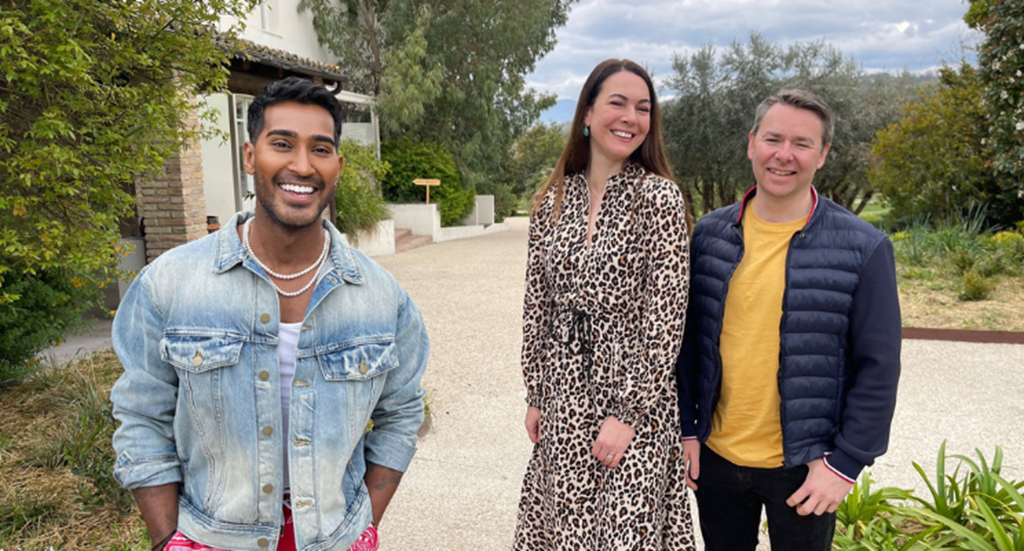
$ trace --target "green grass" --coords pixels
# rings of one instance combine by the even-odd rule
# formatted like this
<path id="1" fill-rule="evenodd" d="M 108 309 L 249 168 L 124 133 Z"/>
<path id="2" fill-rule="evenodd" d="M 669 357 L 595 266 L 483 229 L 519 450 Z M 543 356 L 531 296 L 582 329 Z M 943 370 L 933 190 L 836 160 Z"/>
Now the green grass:
<path id="1" fill-rule="evenodd" d="M 859 216 L 864 220 L 879 228 L 885 216 L 889 211 L 890 209 L 887 207 L 875 202 L 871 202 L 863 209 Z"/>

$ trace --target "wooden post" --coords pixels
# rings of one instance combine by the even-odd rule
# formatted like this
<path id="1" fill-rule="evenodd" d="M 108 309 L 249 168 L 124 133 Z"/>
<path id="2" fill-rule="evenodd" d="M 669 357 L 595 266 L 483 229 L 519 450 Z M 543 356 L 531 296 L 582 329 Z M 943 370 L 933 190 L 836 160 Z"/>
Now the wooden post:
<path id="1" fill-rule="evenodd" d="M 413 182 L 415 185 L 426 186 L 426 204 L 430 204 L 430 195 L 429 191 L 431 186 L 439 186 L 441 183 L 439 179 L 414 179 Z"/>

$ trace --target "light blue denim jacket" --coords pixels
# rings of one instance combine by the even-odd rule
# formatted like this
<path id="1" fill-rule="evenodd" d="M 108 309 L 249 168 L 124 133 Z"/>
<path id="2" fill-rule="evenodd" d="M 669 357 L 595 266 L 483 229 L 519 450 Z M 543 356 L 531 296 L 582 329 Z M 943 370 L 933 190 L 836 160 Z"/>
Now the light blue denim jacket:
<path id="1" fill-rule="evenodd" d="M 113 327 L 113 344 L 125 370 L 111 392 L 114 416 L 121 424 L 114 435 L 115 477 L 127 490 L 179 482 L 179 531 L 204 544 L 229 550 L 275 550 L 283 518 L 280 487 L 284 476 L 281 430 L 288 430 L 291 498 L 298 550 L 307 551 L 345 550 L 369 524 L 373 515 L 363 479 L 366 461 L 404 473 L 411 461 L 424 413 L 420 380 L 428 359 L 429 340 L 419 310 L 388 272 L 346 243 L 335 228 L 325 222 L 333 237 L 330 256 L 321 268 L 300 332 L 290 410 L 290 427 L 283 427 L 278 369 L 279 299 L 263 270 L 247 257 L 235 229 L 250 214 L 241 212 L 215 234 L 168 251 L 140 272 L 118 308 Z M 373 431 L 364 432 L 372 418 Z"/>

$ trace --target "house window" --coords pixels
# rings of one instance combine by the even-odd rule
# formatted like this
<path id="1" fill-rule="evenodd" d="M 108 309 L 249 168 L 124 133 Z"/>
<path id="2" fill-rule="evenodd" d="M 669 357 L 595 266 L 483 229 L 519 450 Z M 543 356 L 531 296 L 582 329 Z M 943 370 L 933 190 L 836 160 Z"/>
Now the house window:
<path id="1" fill-rule="evenodd" d="M 274 34 L 279 34 L 279 29 L 280 25 L 279 18 L 280 11 L 279 6 L 279 0 L 262 0 L 260 4 L 261 25 L 261 29 L 266 32 Z"/>
<path id="2" fill-rule="evenodd" d="M 244 144 L 249 141 L 247 125 L 248 109 L 253 99 L 251 95 L 234 94 L 235 106 L 235 127 L 233 135 L 236 151 L 237 165 L 235 169 L 236 179 L 236 188 L 244 206 L 248 199 L 254 196 L 255 192 L 253 176 L 247 174 L 244 164 Z"/>

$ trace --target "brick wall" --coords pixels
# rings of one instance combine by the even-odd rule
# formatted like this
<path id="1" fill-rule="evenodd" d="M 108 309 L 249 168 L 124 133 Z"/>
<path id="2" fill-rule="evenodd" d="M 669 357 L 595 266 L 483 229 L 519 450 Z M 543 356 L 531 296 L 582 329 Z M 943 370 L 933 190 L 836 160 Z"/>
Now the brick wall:
<path id="1" fill-rule="evenodd" d="M 139 215 L 142 219 L 145 236 L 147 263 L 173 247 L 207 235 L 206 212 L 200 142 L 194 139 L 184 145 L 176 156 L 165 161 L 163 173 L 140 184 L 138 191 Z M 186 123 L 193 127 L 198 126 L 198 113 L 194 107 Z"/>

